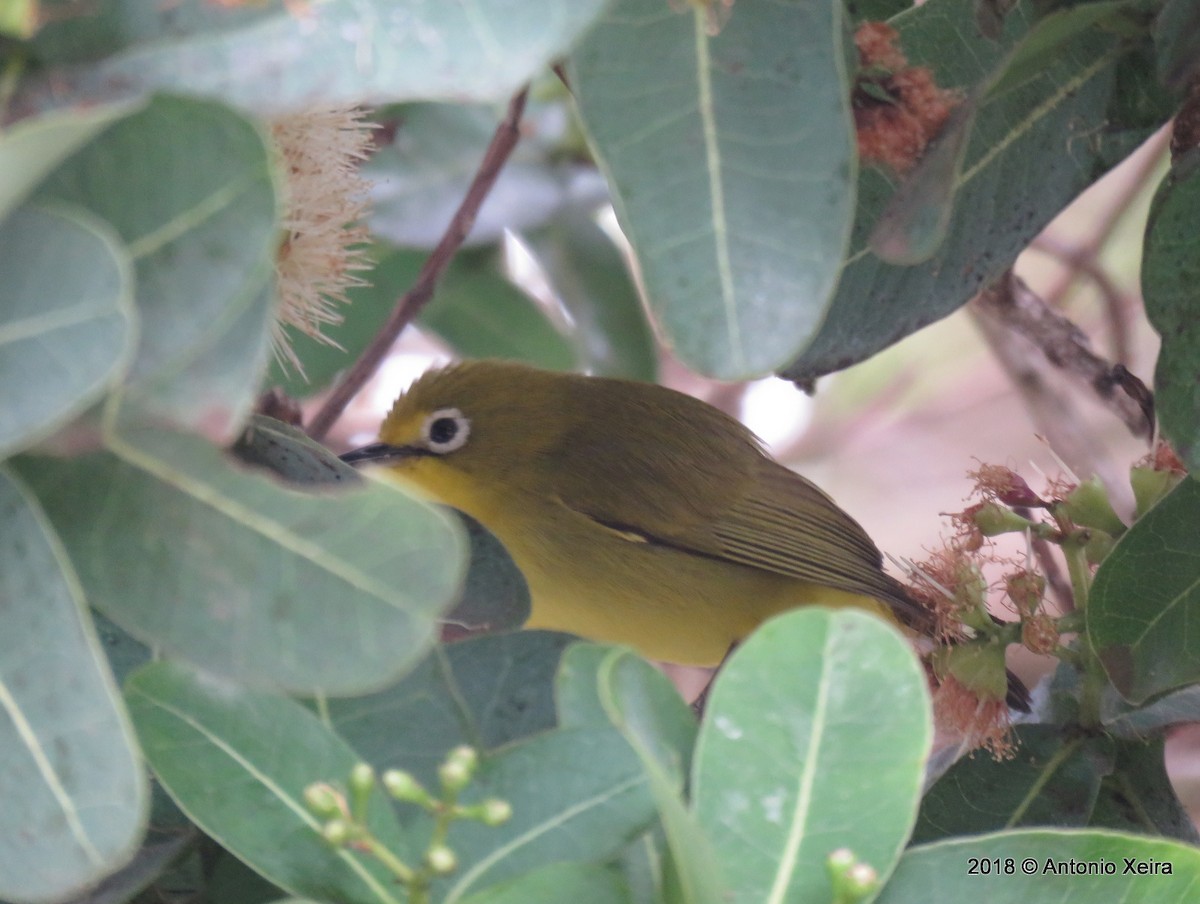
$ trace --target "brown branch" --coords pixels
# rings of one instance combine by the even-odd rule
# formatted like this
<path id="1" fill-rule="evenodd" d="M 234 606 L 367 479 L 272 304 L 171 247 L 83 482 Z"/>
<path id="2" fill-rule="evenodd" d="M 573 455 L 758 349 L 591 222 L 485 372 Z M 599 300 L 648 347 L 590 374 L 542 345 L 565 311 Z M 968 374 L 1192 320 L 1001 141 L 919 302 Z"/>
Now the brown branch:
<path id="1" fill-rule="evenodd" d="M 1127 300 L 1108 272 L 1100 264 L 1093 252 L 1069 246 L 1045 235 L 1034 240 L 1031 247 L 1056 259 L 1068 266 L 1073 273 L 1082 274 L 1090 278 L 1104 300 L 1111 340 L 1111 352 L 1116 361 L 1125 364 L 1131 361 L 1130 336 L 1130 326 Z M 1045 303 L 1051 307 L 1058 307 L 1047 298 Z"/>
<path id="2" fill-rule="evenodd" d="M 473 226 L 478 212 L 520 137 L 519 125 L 529 89 L 526 85 L 511 99 L 504 119 L 498 126 L 464 198 L 438 243 L 425 261 L 413 285 L 398 301 L 386 322 L 344 377 L 335 387 L 314 417 L 308 429 L 309 436 L 317 440 L 322 440 L 348 404 L 375 372 L 402 331 L 432 298 L 438 282 Z"/>
<path id="3" fill-rule="evenodd" d="M 1047 361 L 1057 369 L 1085 383 L 1123 422 L 1135 436 L 1150 438 L 1153 434 L 1153 418 L 1147 411 L 1148 390 L 1121 365 L 1113 366 L 1091 351 L 1087 337 L 1073 322 L 1055 312 L 1020 279 L 1009 272 L 995 284 L 984 291 L 972 303 L 972 309 L 989 323 L 1021 336 L 1041 351 Z M 996 349 L 994 331 L 985 330 L 985 334 Z M 1066 407 L 1060 403 L 1055 408 Z"/>

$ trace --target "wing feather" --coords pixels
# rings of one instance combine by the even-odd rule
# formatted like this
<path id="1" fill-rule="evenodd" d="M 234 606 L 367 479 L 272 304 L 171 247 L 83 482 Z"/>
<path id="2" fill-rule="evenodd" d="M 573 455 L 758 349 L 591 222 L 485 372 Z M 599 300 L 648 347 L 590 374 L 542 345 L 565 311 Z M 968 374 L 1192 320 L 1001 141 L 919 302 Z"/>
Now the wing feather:
<path id="1" fill-rule="evenodd" d="M 770 459 L 745 427 L 717 410 L 695 400 L 664 406 L 654 404 L 661 387 L 647 386 L 626 396 L 621 409 L 599 411 L 594 399 L 578 398 L 573 402 L 594 414 L 565 436 L 551 455 L 572 459 L 570 466 L 548 469 L 549 473 L 589 475 L 591 479 L 562 482 L 554 489 L 563 504 L 605 526 L 649 542 L 884 600 L 902 620 L 917 627 L 929 618 L 909 600 L 899 583 L 882 572 L 882 555 L 863 529 L 814 484 Z M 653 411 L 654 417 L 632 409 L 640 404 Z M 586 381 L 577 388 L 584 393 L 590 388 Z M 614 433 L 622 436 L 619 445 L 612 442 Z"/>

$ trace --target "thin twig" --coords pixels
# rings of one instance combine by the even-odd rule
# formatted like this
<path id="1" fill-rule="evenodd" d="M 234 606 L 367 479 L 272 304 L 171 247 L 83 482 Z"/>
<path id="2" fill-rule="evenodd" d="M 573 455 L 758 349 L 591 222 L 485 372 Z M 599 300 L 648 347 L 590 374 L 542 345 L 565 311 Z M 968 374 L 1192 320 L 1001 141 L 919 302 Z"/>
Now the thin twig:
<path id="1" fill-rule="evenodd" d="M 397 302 L 387 321 L 329 396 L 313 418 L 307 431 L 315 440 L 322 440 L 350 401 L 373 375 L 402 331 L 432 298 L 438 282 L 473 226 L 478 212 L 520 137 L 519 125 L 529 89 L 525 86 L 510 100 L 505 117 L 498 127 L 463 200 L 438 243 L 424 263 L 412 287 Z"/>
<path id="2" fill-rule="evenodd" d="M 1055 258 L 1076 274 L 1082 273 L 1092 280 L 1103 299 L 1108 317 L 1112 356 L 1118 363 L 1131 364 L 1130 337 L 1130 320 L 1126 298 L 1110 275 L 1095 257 L 1095 253 L 1068 245 L 1043 234 L 1032 242 L 1031 248 Z M 1047 297 L 1046 304 L 1055 307 Z"/>
<path id="3" fill-rule="evenodd" d="M 1074 323 L 1054 311 L 1022 281 L 1010 273 L 978 296 L 972 303 L 973 310 L 984 315 L 994 323 L 1022 336 L 1039 349 L 1052 366 L 1086 384 L 1126 425 L 1133 435 L 1149 439 L 1153 433 L 1153 425 L 1148 418 L 1141 401 L 1125 386 L 1130 376 L 1124 368 L 1116 368 L 1090 350 L 1087 337 Z"/>

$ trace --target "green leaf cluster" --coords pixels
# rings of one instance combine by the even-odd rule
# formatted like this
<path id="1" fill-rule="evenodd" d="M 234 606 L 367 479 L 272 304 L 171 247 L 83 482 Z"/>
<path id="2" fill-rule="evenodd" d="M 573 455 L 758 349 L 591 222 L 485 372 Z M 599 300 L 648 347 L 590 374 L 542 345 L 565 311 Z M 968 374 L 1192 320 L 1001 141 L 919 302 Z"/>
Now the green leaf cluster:
<path id="1" fill-rule="evenodd" d="M 524 137 L 417 325 L 460 355 L 516 358 L 550 368 L 654 380 L 662 345 L 690 367 L 727 380 L 778 372 L 803 382 L 861 360 L 959 307 L 996 278 L 1054 215 L 1168 119 L 1197 71 L 1194 5 L 1186 0 L 992 4 L 737 0 L 720 34 L 709 35 L 704 11 L 651 0 L 421 2 L 417 0 L 0 2 L 0 778 L 0 900 L 26 902 L 161 900 L 173 891 L 208 901 L 405 902 L 405 889 L 370 855 L 326 843 L 302 793 L 314 781 L 340 782 L 359 761 L 433 782 L 447 751 L 469 744 L 482 759 L 462 802 L 504 799 L 514 813 L 502 826 L 455 822 L 448 839 L 459 866 L 430 890 L 439 903 L 843 901 L 835 850 L 872 870 L 880 901 L 958 901 L 983 889 L 998 900 L 1186 900 L 1200 873 L 1195 834 L 1162 767 L 1166 728 L 1200 718 L 1200 654 L 1189 630 L 1200 612 L 1200 491 L 1193 479 L 1150 469 L 1135 475 L 1139 520 L 1094 528 L 1111 541 L 1077 620 L 1078 636 L 1006 762 L 975 754 L 927 776 L 930 708 L 923 671 L 895 631 L 857 612 L 800 611 L 766 624 L 730 658 L 699 724 L 663 676 L 629 652 L 531 631 L 440 643 L 444 625 L 512 630 L 528 617 L 529 592 L 502 546 L 477 523 L 360 478 L 296 429 L 250 413 L 267 385 L 304 397 L 328 388 L 375 334 L 446 228 L 500 117 L 497 105 L 532 80 Z M 366 105 L 380 128 L 366 172 L 373 185 L 369 285 L 356 287 L 328 343 L 293 336 L 304 379 L 272 360 L 277 266 L 290 194 L 269 121 L 310 105 Z M 1141 276 L 1148 316 L 1164 340 L 1155 378 L 1163 432 L 1189 468 L 1200 466 L 1198 152 L 1184 150 L 1162 183 L 1147 228 Z M 905 178 L 857 157 L 852 24 L 867 15 L 890 18 L 907 58 L 962 98 L 951 124 Z M 430 814 L 373 791 L 370 828 L 399 858 L 419 858 L 432 827 Z M 1059 863 L 1114 864 L 1117 875 L 1063 875 Z M 514 246 L 538 279 L 511 277 Z M 596 218 L 611 201 L 624 242 Z M 1074 536 L 1073 568 L 1086 573 L 1085 537 Z M 1172 872 L 1123 873 L 1126 859 Z"/>

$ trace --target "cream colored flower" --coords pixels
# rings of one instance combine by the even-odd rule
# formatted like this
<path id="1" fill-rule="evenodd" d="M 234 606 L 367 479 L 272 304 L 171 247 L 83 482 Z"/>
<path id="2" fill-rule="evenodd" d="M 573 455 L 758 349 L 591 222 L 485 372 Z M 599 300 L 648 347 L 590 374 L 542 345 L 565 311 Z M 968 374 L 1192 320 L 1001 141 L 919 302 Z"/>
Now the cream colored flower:
<path id="1" fill-rule="evenodd" d="M 290 343 L 287 327 L 292 327 L 318 341 L 334 346 L 338 345 L 321 331 L 326 325 L 340 323 L 343 318 L 337 307 L 347 301 L 347 290 L 367 283 L 355 273 L 370 268 L 366 259 L 368 186 L 358 167 L 366 157 L 372 140 L 372 125 L 364 120 L 362 109 L 344 106 L 303 111 L 272 120 L 271 131 L 286 174 L 286 206 L 283 224 L 285 235 L 277 256 L 276 273 L 280 299 L 273 340 L 276 359 L 303 374 L 303 366 Z"/>

